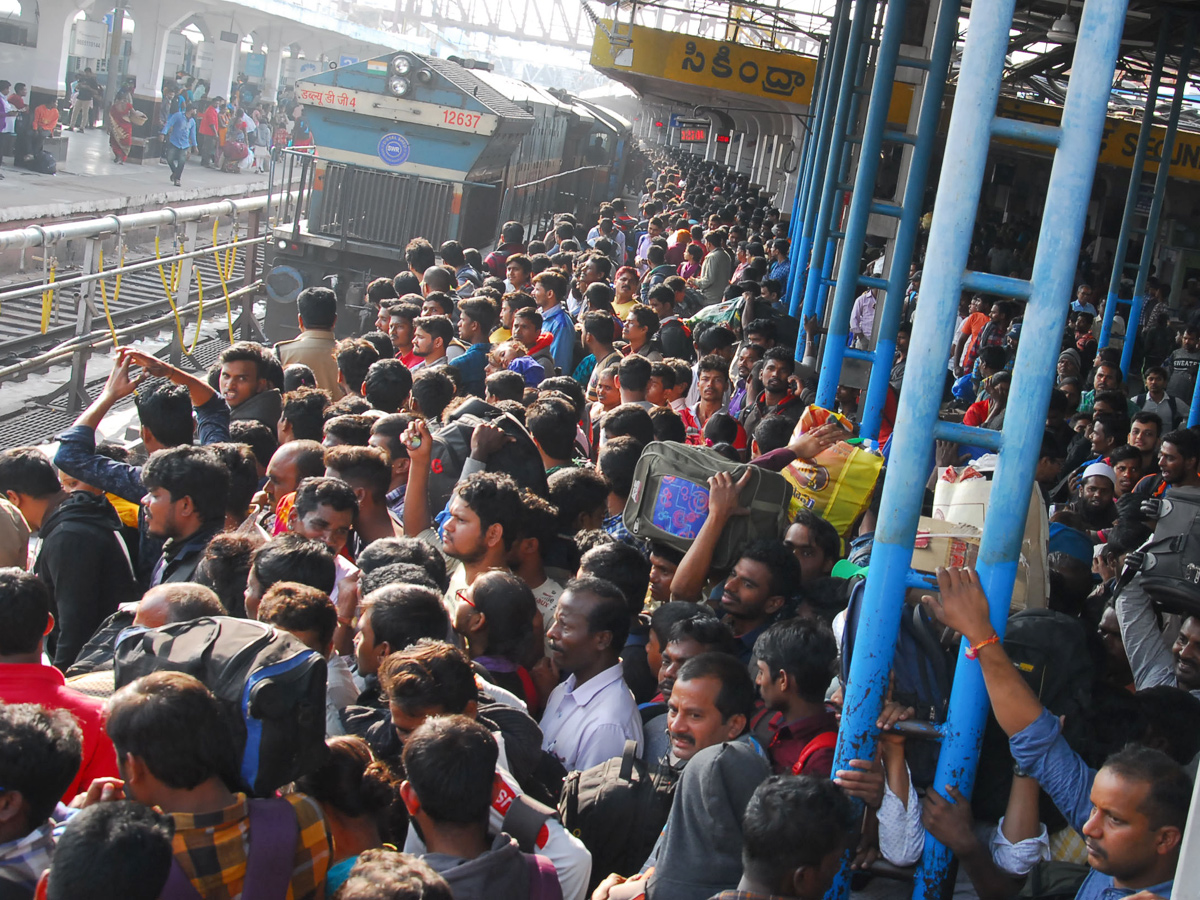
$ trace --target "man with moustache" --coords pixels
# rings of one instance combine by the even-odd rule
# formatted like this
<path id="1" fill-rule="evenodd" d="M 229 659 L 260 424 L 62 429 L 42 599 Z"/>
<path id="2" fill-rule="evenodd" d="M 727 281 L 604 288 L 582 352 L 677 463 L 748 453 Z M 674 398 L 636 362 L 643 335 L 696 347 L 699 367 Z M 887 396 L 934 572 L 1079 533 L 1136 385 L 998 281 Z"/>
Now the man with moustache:
<path id="1" fill-rule="evenodd" d="M 1128 895 L 1170 897 L 1193 785 L 1185 770 L 1163 752 L 1132 743 L 1110 756 L 1098 771 L 1089 767 L 1065 742 L 1058 718 L 1044 708 L 1004 650 L 990 623 L 988 602 L 975 571 L 964 569 L 938 570 L 939 594 L 923 596 L 923 603 L 941 623 L 960 633 L 968 649 L 965 664 L 980 666 L 996 720 L 1009 737 L 1013 760 L 1020 771 L 1037 780 L 1072 826 L 1084 836 L 1090 870 L 1076 895 L 1076 900 L 1094 900 Z M 1188 659 L 1189 675 L 1197 673 L 1193 659 Z"/>

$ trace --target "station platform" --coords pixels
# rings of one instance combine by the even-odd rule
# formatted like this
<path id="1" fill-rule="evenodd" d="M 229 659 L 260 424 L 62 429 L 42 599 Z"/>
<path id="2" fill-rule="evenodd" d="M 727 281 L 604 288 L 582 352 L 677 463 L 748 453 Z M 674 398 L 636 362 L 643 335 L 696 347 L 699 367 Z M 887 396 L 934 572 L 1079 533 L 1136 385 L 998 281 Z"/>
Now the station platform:
<path id="1" fill-rule="evenodd" d="M 172 186 L 168 167 L 158 162 L 115 164 L 105 129 L 95 128 L 82 133 L 66 132 L 68 148 L 66 161 L 59 164 L 57 175 L 47 175 L 14 166 L 6 158 L 0 172 L 5 177 L 0 183 L 0 229 L 16 228 L 28 224 L 42 224 L 59 219 L 100 216 L 227 197 L 233 198 L 266 192 L 268 174 L 252 172 L 231 174 L 201 167 L 198 155 L 192 155 L 184 171 L 181 187 Z"/>

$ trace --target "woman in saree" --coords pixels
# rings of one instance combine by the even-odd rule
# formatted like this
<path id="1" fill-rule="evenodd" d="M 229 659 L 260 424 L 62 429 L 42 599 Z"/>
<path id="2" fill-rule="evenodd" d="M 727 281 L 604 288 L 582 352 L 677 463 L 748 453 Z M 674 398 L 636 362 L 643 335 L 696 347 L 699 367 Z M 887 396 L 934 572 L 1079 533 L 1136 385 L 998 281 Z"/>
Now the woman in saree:
<path id="1" fill-rule="evenodd" d="M 109 132 L 110 148 L 114 154 L 115 163 L 122 164 L 126 162 L 132 145 L 133 131 L 133 124 L 131 118 L 134 109 L 129 96 L 126 92 L 122 91 L 117 96 L 109 110 Z"/>

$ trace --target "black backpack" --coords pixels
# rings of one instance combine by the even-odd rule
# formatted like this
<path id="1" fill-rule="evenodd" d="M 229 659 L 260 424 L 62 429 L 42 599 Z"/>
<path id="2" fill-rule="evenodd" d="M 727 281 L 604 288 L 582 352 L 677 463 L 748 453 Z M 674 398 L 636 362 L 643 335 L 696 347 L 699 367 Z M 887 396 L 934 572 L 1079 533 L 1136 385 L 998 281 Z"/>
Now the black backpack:
<path id="1" fill-rule="evenodd" d="M 471 398 L 454 410 L 446 424 L 433 434 L 434 447 L 432 454 L 428 494 L 431 515 L 440 512 L 448 502 L 470 452 L 471 437 L 475 427 L 484 422 L 492 422 L 514 439 L 494 453 L 487 461 L 487 471 L 503 472 L 512 476 L 518 485 L 544 497 L 548 491 L 544 464 L 535 443 L 523 425 L 512 416 L 478 398 Z"/>
<path id="2" fill-rule="evenodd" d="M 130 628 L 116 642 L 114 684 L 119 689 L 140 677 L 162 671 L 179 671 L 194 676 L 216 695 L 225 712 L 241 757 L 240 773 L 245 787 L 257 796 L 269 796 L 280 787 L 318 768 L 326 759 L 325 730 L 326 659 L 289 634 L 262 622 L 221 616 L 201 618 L 152 629 Z"/>
<path id="3" fill-rule="evenodd" d="M 915 721 L 943 723 L 946 718 L 953 674 L 954 654 L 940 644 L 937 624 L 931 622 L 921 606 L 906 607 L 900 618 L 900 626 L 893 662 L 894 680 L 892 694 L 896 701 L 915 708 Z M 859 578 L 852 586 L 846 612 L 841 660 L 841 677 L 844 684 L 848 680 L 865 590 L 865 579 Z M 909 765 L 913 782 L 919 787 L 928 787 L 934 781 L 939 747 L 936 741 L 910 741 L 906 746 L 906 759 Z"/>
<path id="4" fill-rule="evenodd" d="M 1003 646 L 1010 659 L 1045 707 L 1057 716 L 1075 717 L 1090 707 L 1094 674 L 1093 658 L 1089 650 L 1087 633 L 1078 618 L 1051 609 L 1026 609 L 1008 618 Z"/>
<path id="5" fill-rule="evenodd" d="M 638 758 L 636 742 L 627 740 L 623 755 L 583 771 L 572 771 L 566 778 L 558 808 L 564 827 L 583 842 L 592 855 L 592 868 L 587 893 L 588 897 L 610 872 L 630 877 L 638 872 L 649 856 L 668 818 L 676 785 L 682 773 L 668 766 L 648 765 Z"/>
<path id="6" fill-rule="evenodd" d="M 1172 487 L 1159 501 L 1159 512 L 1151 539 L 1137 551 L 1129 554 L 1120 584 L 1122 590 L 1134 573 L 1140 572 L 1140 585 L 1164 611 L 1190 616 L 1200 614 L 1200 503 L 1200 487 Z"/>

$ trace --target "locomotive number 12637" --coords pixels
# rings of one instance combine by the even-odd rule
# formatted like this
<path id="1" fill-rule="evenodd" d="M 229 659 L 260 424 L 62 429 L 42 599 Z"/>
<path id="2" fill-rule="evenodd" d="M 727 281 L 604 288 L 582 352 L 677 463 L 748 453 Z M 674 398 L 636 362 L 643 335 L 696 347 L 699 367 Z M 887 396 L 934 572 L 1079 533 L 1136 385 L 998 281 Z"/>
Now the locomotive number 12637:
<path id="1" fill-rule="evenodd" d="M 459 110 L 447 109 L 443 109 L 443 118 L 444 124 L 455 125 L 470 128 L 476 128 L 482 119 L 482 115 Z"/>

